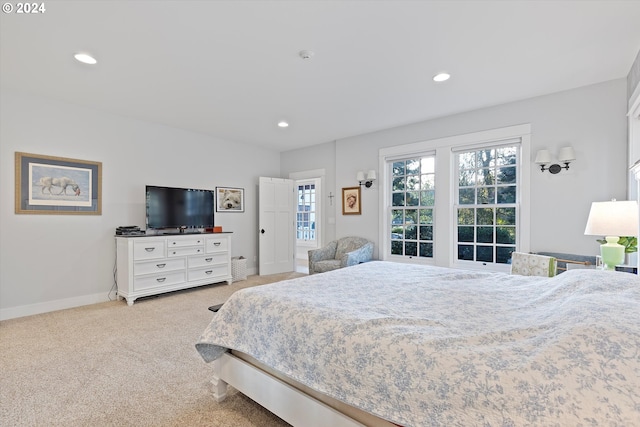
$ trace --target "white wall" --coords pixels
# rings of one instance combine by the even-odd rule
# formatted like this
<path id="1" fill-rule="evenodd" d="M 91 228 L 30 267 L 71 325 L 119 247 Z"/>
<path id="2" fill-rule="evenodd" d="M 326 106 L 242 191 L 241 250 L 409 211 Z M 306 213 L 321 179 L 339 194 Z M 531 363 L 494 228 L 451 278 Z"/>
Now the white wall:
<path id="1" fill-rule="evenodd" d="M 226 231 L 233 231 L 232 256 L 245 255 L 249 269 L 255 269 L 254 257 L 257 253 L 257 184 L 259 176 L 280 176 L 280 153 L 257 147 L 224 141 L 196 133 L 110 114 L 56 101 L 3 90 L 0 108 L 0 279 L 0 319 L 13 317 L 106 300 L 113 283 L 113 269 L 115 257 L 114 231 L 118 225 L 137 225 L 144 227 L 144 184 L 213 189 L 217 186 L 244 187 L 246 211 L 242 213 L 216 213 L 214 221 Z M 18 215 L 14 213 L 14 156 L 16 151 L 102 162 L 102 216 L 69 215 Z"/>
<path id="2" fill-rule="evenodd" d="M 627 80 L 628 108 L 628 165 L 630 166 L 628 184 L 628 200 L 640 200 L 640 195 L 638 192 L 638 184 L 636 180 L 635 174 L 631 172 L 631 169 L 640 158 L 640 51 L 639 51 L 628 75 Z M 629 264 L 636 265 L 640 264 L 640 257 L 638 252 L 628 255 L 628 260 Z"/>
<path id="3" fill-rule="evenodd" d="M 378 152 L 379 148 L 528 123 L 532 126 L 531 156 L 533 160 L 538 149 L 546 148 L 555 154 L 560 147 L 570 145 L 574 147 L 577 159 L 568 170 L 552 176 L 549 172 L 541 173 L 536 164 L 531 166 L 531 251 L 552 251 L 582 254 L 598 254 L 599 246 L 594 237 L 583 234 L 591 202 L 607 200 L 613 198 L 624 199 L 626 194 L 626 82 L 624 78 L 608 82 L 568 91 L 497 106 L 340 140 L 335 144 L 335 193 L 341 188 L 357 185 L 355 178 L 357 170 L 378 169 Z M 371 189 L 362 188 L 362 216 L 342 216 L 340 207 L 336 206 L 336 236 L 359 235 L 378 242 L 379 181 Z M 287 164 L 295 164 L 308 156 L 306 150 L 298 150 L 287 158 Z M 314 164 L 318 168 L 326 165 Z"/>

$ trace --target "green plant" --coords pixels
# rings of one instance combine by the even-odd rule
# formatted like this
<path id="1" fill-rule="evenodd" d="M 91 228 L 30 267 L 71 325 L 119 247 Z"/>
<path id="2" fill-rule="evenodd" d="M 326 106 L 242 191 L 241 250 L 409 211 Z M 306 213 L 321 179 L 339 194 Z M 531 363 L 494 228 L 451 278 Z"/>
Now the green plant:
<path id="1" fill-rule="evenodd" d="M 631 236 L 623 236 L 619 238 L 618 243 L 625 247 L 625 253 L 632 253 L 637 252 L 638 248 L 638 241 L 637 237 Z M 602 239 L 599 239 L 598 242 L 602 244 L 607 244 L 606 240 Z"/>

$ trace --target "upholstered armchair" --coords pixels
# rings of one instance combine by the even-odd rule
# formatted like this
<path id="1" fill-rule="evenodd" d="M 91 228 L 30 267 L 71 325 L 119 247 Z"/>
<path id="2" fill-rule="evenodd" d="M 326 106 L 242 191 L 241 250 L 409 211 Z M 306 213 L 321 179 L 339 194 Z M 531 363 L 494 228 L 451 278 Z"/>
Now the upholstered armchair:
<path id="1" fill-rule="evenodd" d="M 369 261 L 373 258 L 373 243 L 364 238 L 356 237 L 345 237 L 331 242 L 322 248 L 308 251 L 309 265 L 309 274 L 319 273 L 346 267 Z"/>

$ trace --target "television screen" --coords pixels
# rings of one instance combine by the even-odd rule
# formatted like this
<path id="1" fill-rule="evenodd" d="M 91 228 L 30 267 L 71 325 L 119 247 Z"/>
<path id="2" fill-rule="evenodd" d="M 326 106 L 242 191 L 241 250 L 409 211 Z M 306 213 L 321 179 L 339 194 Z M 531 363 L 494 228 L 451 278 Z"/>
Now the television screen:
<path id="1" fill-rule="evenodd" d="M 215 195 L 214 191 L 208 190 L 188 189 L 152 186 L 146 186 L 146 224 L 148 229 L 183 228 L 206 228 L 214 226 L 214 205 Z"/>

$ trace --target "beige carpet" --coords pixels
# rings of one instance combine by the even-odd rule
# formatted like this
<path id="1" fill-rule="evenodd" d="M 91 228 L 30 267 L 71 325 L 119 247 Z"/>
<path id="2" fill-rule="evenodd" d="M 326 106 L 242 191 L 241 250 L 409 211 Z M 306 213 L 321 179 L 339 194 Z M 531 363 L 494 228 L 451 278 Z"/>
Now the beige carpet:
<path id="1" fill-rule="evenodd" d="M 285 422 L 234 390 L 224 402 L 218 404 L 211 395 L 211 365 L 205 363 L 193 347 L 214 314 L 207 307 L 223 302 L 238 289 L 300 276 L 299 272 L 268 276 L 251 276 L 245 281 L 209 286 L 138 300 L 130 308 L 124 301 L 114 301 L 0 322 L 0 426 L 256 426 L 288 426 Z"/>

